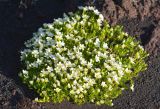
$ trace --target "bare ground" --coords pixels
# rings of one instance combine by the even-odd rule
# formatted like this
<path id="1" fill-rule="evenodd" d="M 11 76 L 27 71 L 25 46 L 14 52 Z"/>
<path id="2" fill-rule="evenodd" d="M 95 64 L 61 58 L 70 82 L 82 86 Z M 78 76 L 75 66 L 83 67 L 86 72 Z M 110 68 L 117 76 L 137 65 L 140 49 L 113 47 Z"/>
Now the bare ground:
<path id="1" fill-rule="evenodd" d="M 120 24 L 124 26 L 124 30 L 130 34 L 130 35 L 137 36 L 140 41 L 141 39 L 142 44 L 145 48 L 150 54 L 150 56 L 147 62 L 149 65 L 147 70 L 139 74 L 138 78 L 135 79 L 135 88 L 134 92 L 129 91 L 125 91 L 118 98 L 114 100 L 114 107 L 102 106 L 97 106 L 93 104 L 86 104 L 79 106 L 70 102 L 64 102 L 60 104 L 44 103 L 36 103 L 33 101 L 34 97 L 38 96 L 34 91 L 29 89 L 23 84 L 18 76 L 18 72 L 21 70 L 20 55 L 20 50 L 24 48 L 23 42 L 32 37 L 32 33 L 36 31 L 45 22 L 52 22 L 53 18 L 57 18 L 62 16 L 63 12 L 74 11 L 79 4 L 90 4 L 88 3 L 80 2 L 76 2 L 76 0 L 39 0 L 35 6 L 30 6 L 30 8 L 23 10 L 18 10 L 19 0 L 6 0 L 0 1 L 0 14 L 1 12 L 0 21 L 0 84 L 0 109 L 159 109 L 160 107 L 160 43 L 160 1 L 156 0 L 98 0 L 95 4 L 109 22 L 111 25 Z M 23 16 L 20 14 L 23 13 Z"/>

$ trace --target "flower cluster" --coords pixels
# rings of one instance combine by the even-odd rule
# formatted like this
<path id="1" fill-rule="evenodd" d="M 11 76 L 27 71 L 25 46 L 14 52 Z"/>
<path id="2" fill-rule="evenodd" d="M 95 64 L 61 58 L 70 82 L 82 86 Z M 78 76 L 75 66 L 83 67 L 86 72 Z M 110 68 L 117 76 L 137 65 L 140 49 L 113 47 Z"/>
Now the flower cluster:
<path id="1" fill-rule="evenodd" d="M 48 24 L 44 24 L 42 28 L 39 28 L 38 32 L 33 34 L 34 37 L 25 43 L 26 48 L 21 53 L 21 59 L 24 63 L 24 70 L 19 74 L 22 78 L 24 82 L 31 88 L 32 88 L 40 94 L 41 98 L 35 100 L 37 101 L 46 102 L 53 101 L 54 103 L 61 102 L 64 100 L 68 100 L 80 104 L 87 102 L 95 103 L 100 105 L 101 104 L 113 105 L 112 100 L 121 94 L 122 90 L 127 89 L 126 83 L 130 82 L 132 90 L 134 85 L 132 78 L 137 76 L 138 73 L 146 69 L 146 65 L 144 60 L 147 54 L 137 41 L 135 41 L 135 38 L 130 36 L 126 33 L 122 31 L 122 27 L 120 26 L 110 27 L 108 23 L 104 19 L 102 14 L 97 10 L 93 7 L 79 7 L 79 10 L 75 13 L 64 14 L 64 18 L 55 19 L 53 23 Z"/>

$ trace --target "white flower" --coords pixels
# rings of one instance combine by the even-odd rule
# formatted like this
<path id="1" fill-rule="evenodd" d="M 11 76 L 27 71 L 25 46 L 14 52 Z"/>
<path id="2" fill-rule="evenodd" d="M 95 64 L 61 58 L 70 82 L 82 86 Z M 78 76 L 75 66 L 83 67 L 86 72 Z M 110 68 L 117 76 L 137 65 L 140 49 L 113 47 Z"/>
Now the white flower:
<path id="1" fill-rule="evenodd" d="M 142 50 L 144 50 L 144 48 L 140 45 L 137 46 Z"/>
<path id="2" fill-rule="evenodd" d="M 100 92 L 100 89 L 98 87 L 97 91 Z"/>
<path id="3" fill-rule="evenodd" d="M 86 68 L 83 69 L 85 75 L 89 74 L 88 73 L 88 69 Z"/>
<path id="4" fill-rule="evenodd" d="M 122 32 L 123 35 L 128 36 L 128 33 L 126 32 Z"/>
<path id="5" fill-rule="evenodd" d="M 52 33 L 47 31 L 46 34 L 50 37 L 54 36 Z"/>
<path id="6" fill-rule="evenodd" d="M 103 81 L 101 84 L 102 87 L 105 87 L 106 85 L 105 81 L 104 83 Z"/>
<path id="7" fill-rule="evenodd" d="M 108 82 L 111 83 L 112 83 L 112 79 L 110 78 L 108 78 Z"/>
<path id="8" fill-rule="evenodd" d="M 37 57 L 39 54 L 38 50 L 33 50 L 32 53 L 34 56 L 35 57 Z"/>
<path id="9" fill-rule="evenodd" d="M 87 77 L 83 77 L 83 79 L 85 82 L 89 81 L 89 78 Z"/>
<path id="10" fill-rule="evenodd" d="M 88 62 L 87 65 L 88 68 L 91 69 L 93 65 L 92 62 Z"/>
<path id="11" fill-rule="evenodd" d="M 44 32 L 44 29 L 43 28 L 39 28 L 38 31 L 40 33 Z"/>
<path id="12" fill-rule="evenodd" d="M 80 20 L 80 24 L 83 25 L 86 23 L 82 20 L 81 22 Z"/>
<path id="13" fill-rule="evenodd" d="M 60 70 L 64 65 L 63 63 L 59 62 L 57 65 L 57 66 Z"/>
<path id="14" fill-rule="evenodd" d="M 99 17 L 102 22 L 104 19 L 103 15 L 101 14 L 100 13 Z"/>
<path id="15" fill-rule="evenodd" d="M 108 47 L 107 43 L 104 43 L 103 46 L 104 49 L 107 49 Z"/>
<path id="16" fill-rule="evenodd" d="M 51 53 L 52 49 L 51 48 L 47 48 L 46 51 L 47 54 Z"/>
<path id="17" fill-rule="evenodd" d="M 61 71 L 59 67 L 55 67 L 54 70 L 57 72 L 55 73 L 60 73 L 60 71 Z M 57 64 L 57 66 L 58 66 L 58 65 Z"/>
<path id="18" fill-rule="evenodd" d="M 55 35 L 55 40 L 58 41 L 62 40 L 63 39 L 62 35 Z"/>
<path id="19" fill-rule="evenodd" d="M 74 46 L 73 48 L 74 52 L 78 52 L 78 47 Z"/>
<path id="20" fill-rule="evenodd" d="M 92 23 L 88 22 L 88 26 L 92 25 L 90 24 Z"/>
<path id="21" fill-rule="evenodd" d="M 115 62 L 115 57 L 114 59 L 113 55 L 110 55 L 110 62 Z"/>
<path id="22" fill-rule="evenodd" d="M 88 10 L 96 10 L 94 7 L 90 6 L 88 6 Z"/>
<path id="23" fill-rule="evenodd" d="M 55 55 L 58 59 L 59 58 L 61 57 L 60 53 L 56 53 Z"/>
<path id="24" fill-rule="evenodd" d="M 52 72 L 49 73 L 50 77 L 54 77 L 56 75 Z"/>
<path id="25" fill-rule="evenodd" d="M 58 80 L 56 80 L 57 86 L 60 86 L 60 81 Z"/>
<path id="26" fill-rule="evenodd" d="M 100 79 L 102 77 L 100 72 L 96 73 L 95 74 L 95 78 Z"/>
<path id="27" fill-rule="evenodd" d="M 119 65 L 121 64 L 116 62 L 112 64 L 114 65 L 112 66 L 116 66 L 114 67 L 118 69 L 116 70 L 122 70 L 123 69 L 121 65 Z"/>
<path id="28" fill-rule="evenodd" d="M 127 46 L 124 44 L 122 44 L 122 48 L 125 48 Z"/>
<path id="29" fill-rule="evenodd" d="M 71 88 L 71 85 L 70 84 L 66 85 L 69 87 L 67 88 Z"/>
<path id="30" fill-rule="evenodd" d="M 62 32 L 61 34 L 60 30 L 56 29 L 54 29 L 56 34 L 59 36 L 62 36 Z"/>
<path id="31" fill-rule="evenodd" d="M 95 58 L 96 62 L 99 62 L 100 61 L 99 56 L 96 55 Z"/>
<path id="32" fill-rule="evenodd" d="M 125 70 L 126 73 L 131 73 L 131 69 L 130 71 L 127 67 Z"/>
<path id="33" fill-rule="evenodd" d="M 97 37 L 96 40 L 94 44 L 96 47 L 100 47 L 100 41 Z"/>
<path id="34" fill-rule="evenodd" d="M 54 71 L 53 70 L 53 68 L 49 66 L 48 65 L 47 70 L 50 72 Z"/>
<path id="35" fill-rule="evenodd" d="M 94 13 L 97 15 L 101 14 L 100 13 L 97 9 L 94 9 Z"/>
<path id="36" fill-rule="evenodd" d="M 108 94 L 103 95 L 106 97 L 104 98 L 108 98 Z"/>
<path id="37" fill-rule="evenodd" d="M 51 37 L 46 37 L 47 41 L 48 42 L 49 42 L 53 41 Z"/>
<path id="38" fill-rule="evenodd" d="M 121 70 L 118 70 L 118 74 L 121 78 L 124 74 L 125 73 Z"/>
<path id="39" fill-rule="evenodd" d="M 35 68 L 38 68 L 38 63 L 37 62 L 33 62 L 32 64 L 31 62 L 31 66 Z"/>
<path id="40" fill-rule="evenodd" d="M 87 83 L 86 82 L 83 86 L 83 88 L 88 89 L 90 88 L 89 84 Z"/>
<path id="41" fill-rule="evenodd" d="M 63 51 L 63 48 L 58 48 L 57 46 L 56 50 L 60 53 Z"/>
<path id="42" fill-rule="evenodd" d="M 47 24 L 47 25 L 49 29 L 53 29 L 53 25 L 51 24 Z"/>
<path id="43" fill-rule="evenodd" d="M 73 75 L 68 74 L 67 73 L 67 78 L 70 79 L 74 78 L 71 76 Z"/>
<path id="44" fill-rule="evenodd" d="M 112 68 L 109 64 L 105 63 L 104 62 L 104 67 L 108 69 L 106 70 L 112 70 Z"/>
<path id="45" fill-rule="evenodd" d="M 56 88 L 58 86 L 54 83 L 53 82 L 53 87 Z"/>
<path id="46" fill-rule="evenodd" d="M 111 102 L 111 106 L 113 106 L 114 105 L 111 99 L 112 104 Z"/>
<path id="47" fill-rule="evenodd" d="M 69 61 L 66 61 L 65 66 L 67 67 L 71 67 L 72 65 L 73 64 Z"/>
<path id="48" fill-rule="evenodd" d="M 80 61 L 82 65 L 86 65 L 87 63 L 87 62 L 84 58 L 80 57 Z"/>
<path id="49" fill-rule="evenodd" d="M 51 54 L 52 55 L 49 55 L 50 58 L 54 60 L 56 60 L 56 56 Z"/>
<path id="50" fill-rule="evenodd" d="M 81 8 L 85 11 L 87 11 L 87 7 L 85 7 Z M 80 9 L 80 8 L 79 7 L 79 9 Z"/>
<path id="51" fill-rule="evenodd" d="M 130 62 L 133 64 L 135 63 L 133 58 L 131 57 L 129 57 Z"/>
<path id="52" fill-rule="evenodd" d="M 42 91 L 42 94 L 46 95 L 48 93 L 46 91 Z"/>
<path id="53" fill-rule="evenodd" d="M 83 67 L 79 65 L 78 66 L 79 71 L 83 71 Z"/>
<path id="54" fill-rule="evenodd" d="M 42 60 L 41 59 L 37 59 L 37 64 L 41 65 L 42 64 Z"/>
<path id="55" fill-rule="evenodd" d="M 107 59 L 108 57 L 108 52 L 105 51 L 102 55 L 103 58 Z"/>
<path id="56" fill-rule="evenodd" d="M 95 80 L 93 79 L 89 79 L 88 84 L 89 86 L 93 86 L 94 83 L 95 85 Z"/>
<path id="57" fill-rule="evenodd" d="M 82 15 L 82 18 L 85 20 L 89 18 L 89 16 L 87 15 Z"/>
<path id="58" fill-rule="evenodd" d="M 113 89 L 111 85 L 110 84 L 108 90 L 111 91 L 113 90 L 111 89 Z"/>
<path id="59" fill-rule="evenodd" d="M 57 93 L 61 91 L 61 89 L 59 88 L 55 88 L 57 89 L 54 89 Z"/>
<path id="60" fill-rule="evenodd" d="M 75 79 L 73 82 L 73 85 L 77 85 L 77 81 Z"/>
<path id="61" fill-rule="evenodd" d="M 139 59 L 140 58 L 140 54 L 141 53 L 137 52 L 135 57 Z"/>
<path id="62" fill-rule="evenodd" d="M 81 17 L 78 15 L 77 15 L 74 17 L 78 20 L 80 20 Z"/>
<path id="63" fill-rule="evenodd" d="M 65 13 L 63 13 L 63 17 L 67 17 L 69 16 Z"/>
<path id="64" fill-rule="evenodd" d="M 64 46 L 66 44 L 64 42 L 58 41 L 57 43 L 57 47 L 59 47 L 59 48 Z"/>
<path id="65" fill-rule="evenodd" d="M 79 59 L 81 56 L 82 58 L 82 52 L 79 51 L 79 49 L 76 53 L 76 57 Z"/>
<path id="66" fill-rule="evenodd" d="M 102 23 L 101 19 L 98 19 L 97 22 L 100 26 Z"/>
<path id="67" fill-rule="evenodd" d="M 72 85 L 72 89 L 75 90 L 77 90 L 77 87 L 74 85 Z"/>
<path id="68" fill-rule="evenodd" d="M 66 24 L 66 26 L 69 30 L 70 29 L 73 27 L 69 24 Z"/>
<path id="69" fill-rule="evenodd" d="M 29 81 L 30 84 L 33 85 L 33 81 Z"/>
<path id="70" fill-rule="evenodd" d="M 80 93 L 79 98 L 83 98 L 84 96 L 85 95 L 81 94 Z"/>
<path id="71" fill-rule="evenodd" d="M 28 71 L 24 70 L 22 70 L 22 72 L 24 75 L 28 75 Z"/>
<path id="72" fill-rule="evenodd" d="M 80 90 L 78 88 L 76 91 L 77 94 L 80 94 Z"/>
<path id="73" fill-rule="evenodd" d="M 100 104 L 104 104 L 104 100 L 100 100 Z"/>
<path id="74" fill-rule="evenodd" d="M 134 42 L 133 41 L 129 43 L 131 44 L 129 45 L 134 46 Z"/>
<path id="75" fill-rule="evenodd" d="M 61 18 L 57 18 L 59 19 L 54 19 L 54 23 L 57 24 L 62 25 L 63 23 L 63 19 Z"/>
<path id="76" fill-rule="evenodd" d="M 40 100 L 37 98 L 35 98 L 35 101 L 38 102 Z"/>
<path id="77" fill-rule="evenodd" d="M 70 36 L 68 35 L 63 36 L 66 37 L 68 39 L 70 39 Z"/>
<path id="78" fill-rule="evenodd" d="M 134 91 L 134 84 L 132 83 L 130 87 L 131 90 Z"/>
<path id="79" fill-rule="evenodd" d="M 97 53 L 97 56 L 102 57 L 103 56 L 103 52 L 102 54 L 99 50 Z"/>
<path id="80" fill-rule="evenodd" d="M 43 84 L 44 81 L 44 78 L 40 78 L 40 80 Z"/>
<path id="81" fill-rule="evenodd" d="M 84 50 L 85 47 L 84 44 L 80 44 L 79 47 L 79 49 Z"/>
<path id="82" fill-rule="evenodd" d="M 43 36 L 41 37 L 45 36 L 45 33 L 44 32 L 38 32 L 39 36 Z"/>
<path id="83" fill-rule="evenodd" d="M 63 79 L 61 79 L 62 84 L 63 83 L 66 83 L 67 82 L 67 78 Z"/>
<path id="84" fill-rule="evenodd" d="M 74 32 L 74 34 L 78 34 L 78 31 L 77 30 L 73 30 Z"/>
<path id="85" fill-rule="evenodd" d="M 119 83 L 119 79 L 117 75 L 113 75 L 113 80 L 118 83 Z"/>
<path id="86" fill-rule="evenodd" d="M 99 68 L 95 68 L 96 73 L 97 72 L 100 72 L 102 70 Z"/>
<path id="87" fill-rule="evenodd" d="M 47 77 L 46 79 L 45 77 L 44 82 L 48 82 L 49 81 Z"/>
<path id="88" fill-rule="evenodd" d="M 74 70 L 73 72 L 72 70 L 72 76 L 75 78 L 80 78 L 78 76 L 78 72 Z"/>
<path id="89" fill-rule="evenodd" d="M 43 69 L 40 74 L 41 77 L 43 77 L 49 74 L 48 73 L 48 72 Z"/>

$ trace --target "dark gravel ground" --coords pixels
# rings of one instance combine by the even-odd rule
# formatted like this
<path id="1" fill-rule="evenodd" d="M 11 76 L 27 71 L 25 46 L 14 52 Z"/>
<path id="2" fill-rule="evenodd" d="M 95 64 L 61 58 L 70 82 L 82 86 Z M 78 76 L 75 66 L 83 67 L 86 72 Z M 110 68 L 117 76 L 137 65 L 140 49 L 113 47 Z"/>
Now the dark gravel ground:
<path id="1" fill-rule="evenodd" d="M 135 88 L 134 92 L 129 91 L 125 91 L 118 98 L 114 100 L 114 107 L 102 106 L 97 106 L 93 104 L 85 104 L 81 106 L 68 102 L 64 102 L 60 104 L 44 103 L 36 103 L 32 101 L 34 97 L 39 96 L 32 90 L 28 89 L 25 85 L 21 83 L 18 73 L 21 69 L 20 56 L 20 50 L 24 48 L 23 42 L 32 37 L 32 33 L 36 31 L 43 23 L 52 22 L 54 17 L 55 18 L 61 17 L 64 12 L 74 11 L 78 3 L 73 0 L 39 0 L 36 5 L 29 8 L 25 10 L 18 10 L 19 0 L 0 0 L 0 64 L 0 109 L 159 109 L 160 107 L 160 52 L 158 52 L 160 49 L 160 2 L 156 0 L 135 0 L 138 2 L 131 2 L 132 0 L 128 0 L 130 2 L 126 2 L 126 0 L 99 0 L 99 2 L 96 1 L 96 6 L 103 14 L 108 20 L 111 25 L 120 24 L 124 26 L 124 30 L 130 34 L 138 36 L 146 50 L 150 53 L 150 57 L 147 61 L 148 65 L 148 69 L 144 72 L 141 72 L 135 80 Z M 23 16 L 21 16 L 21 12 L 23 12 Z M 89 4 L 87 3 L 81 3 L 82 4 Z"/>

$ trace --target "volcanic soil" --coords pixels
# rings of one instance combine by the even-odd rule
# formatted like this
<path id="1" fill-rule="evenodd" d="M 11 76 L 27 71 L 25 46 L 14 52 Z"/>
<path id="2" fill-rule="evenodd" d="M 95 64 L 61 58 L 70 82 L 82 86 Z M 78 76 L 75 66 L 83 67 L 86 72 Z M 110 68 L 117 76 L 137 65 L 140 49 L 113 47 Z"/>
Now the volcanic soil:
<path id="1" fill-rule="evenodd" d="M 91 0 L 87 1 L 83 0 L 40 0 L 30 5 L 29 2 L 26 6 L 26 8 L 19 9 L 20 0 L 0 0 L 0 65 L 0 109 L 159 109 L 160 107 L 160 1 L 158 0 L 95 0 L 95 3 Z M 124 91 L 118 98 L 114 100 L 114 106 L 112 107 L 104 106 L 106 105 L 99 106 L 92 104 L 86 104 L 79 106 L 73 103 L 65 101 L 59 104 L 47 103 L 37 103 L 32 100 L 39 95 L 30 89 L 24 84 L 23 84 L 17 74 L 21 71 L 20 52 L 24 47 L 24 42 L 32 37 L 32 33 L 38 31 L 36 30 L 44 24 L 42 23 L 48 23 L 53 22 L 54 18 L 62 17 L 63 13 L 66 12 L 75 11 L 79 5 L 92 5 L 96 6 L 99 10 L 105 17 L 111 25 L 119 24 L 124 26 L 124 31 L 133 36 L 137 36 L 137 39 L 141 41 L 141 43 L 150 55 L 146 61 L 148 64 L 148 69 L 145 71 L 140 73 L 138 77 L 134 79 L 135 83 L 135 89 L 133 93 L 131 90 Z"/>

